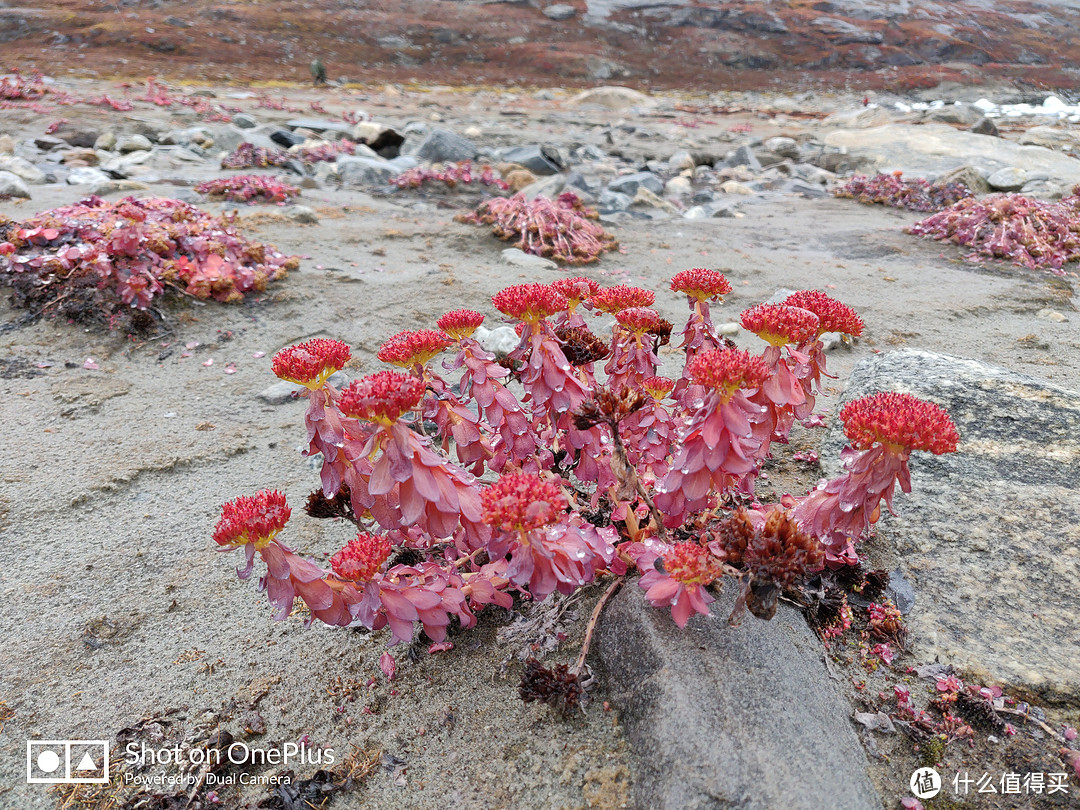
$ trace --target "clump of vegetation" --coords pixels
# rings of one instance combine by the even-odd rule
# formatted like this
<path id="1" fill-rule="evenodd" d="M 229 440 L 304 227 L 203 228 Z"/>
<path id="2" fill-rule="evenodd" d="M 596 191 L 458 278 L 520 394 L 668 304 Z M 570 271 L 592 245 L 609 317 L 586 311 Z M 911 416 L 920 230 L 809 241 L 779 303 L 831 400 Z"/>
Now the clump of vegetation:
<path id="1" fill-rule="evenodd" d="M 579 197 L 571 192 L 563 192 L 554 200 L 540 196 L 530 200 L 520 193 L 508 198 L 496 197 L 481 203 L 474 212 L 457 217 L 458 221 L 476 224 L 488 224 L 497 237 L 511 242 L 523 252 L 553 259 L 564 264 L 577 265 L 598 261 L 602 254 L 619 248 L 615 238 L 595 222 L 597 215 L 595 211 L 584 206 Z"/>
<path id="2" fill-rule="evenodd" d="M 1064 265 L 1080 260 L 1080 184 L 1072 189 L 1072 195 L 1055 202 L 1044 201 L 1018 194 L 997 194 L 978 199 L 965 199 L 907 228 L 905 232 L 973 248 L 966 258 L 974 263 L 989 259 L 1004 259 L 1030 269 L 1046 269 L 1057 275 L 1065 275 Z"/>
<path id="3" fill-rule="evenodd" d="M 211 215 L 184 202 L 168 198 L 124 199 L 114 202 L 92 196 L 73 205 L 46 211 L 20 223 L 0 216 L 0 280 L 13 288 L 13 305 L 31 310 L 35 316 L 46 314 L 144 331 L 161 318 L 154 306 L 156 299 L 170 288 L 187 295 L 229 303 L 241 301 L 249 294 L 261 291 L 299 265 L 299 258 L 283 255 L 272 246 L 254 242 L 238 234 L 230 217 Z"/>
<path id="4" fill-rule="evenodd" d="M 965 184 L 956 181 L 941 185 L 933 185 L 923 178 L 905 179 L 899 171 L 889 174 L 879 173 L 873 176 L 855 175 L 846 183 L 834 189 L 834 196 L 854 199 L 865 204 L 877 204 L 921 212 L 936 212 L 948 207 L 961 200 L 969 198 L 973 195 Z"/>
<path id="5" fill-rule="evenodd" d="M 271 202 L 286 202 L 290 197 L 300 196 L 300 189 L 272 177 L 261 175 L 234 175 L 234 176 L 207 181 L 196 185 L 195 189 L 198 193 L 230 201 L 253 203 L 258 201 Z"/>
<path id="6" fill-rule="evenodd" d="M 723 273 L 699 268 L 675 275 L 670 290 L 685 294 L 690 311 L 682 342 L 686 362 L 678 381 L 657 376 L 660 350 L 673 328 L 652 309 L 655 292 L 623 285 L 605 288 L 583 277 L 507 287 L 491 298 L 494 307 L 516 325 L 521 342 L 500 362 L 472 336 L 486 316 L 470 309 L 449 311 L 430 329 L 397 333 L 382 345 L 377 358 L 398 368 L 378 371 L 337 389 L 329 378 L 349 362 L 352 349 L 340 340 L 314 339 L 282 350 L 272 359 L 275 374 L 300 386 L 307 400 L 307 454 L 322 459 L 321 488 L 309 502 L 309 516 L 345 518 L 359 532 L 331 557 L 329 571 L 280 540 L 292 513 L 284 495 L 269 489 L 225 503 L 213 538 L 221 548 L 243 552 L 242 579 L 251 575 L 258 557 L 267 568 L 260 581 L 280 620 L 291 614 L 296 598 L 307 604 L 311 621 L 390 630 L 390 645 L 411 642 L 420 626 L 436 652 L 448 649 L 451 623 L 470 629 L 487 605 L 511 606 L 515 595 L 541 602 L 556 591 L 566 596 L 599 580 L 609 580 L 575 667 L 528 665 L 520 694 L 568 712 L 584 697 L 586 650 L 605 598 L 633 576 L 649 604 L 669 611 L 678 627 L 708 610 L 724 580 L 733 580 L 739 594 L 730 621 L 737 625 L 745 612 L 769 620 L 782 593 L 823 591 L 808 581 L 859 565 L 857 546 L 892 500 L 895 487 L 909 491 L 908 458 L 914 450 L 951 453 L 959 440 L 955 427 L 941 407 L 906 394 L 881 393 L 849 402 L 840 413 L 851 445 L 842 451 L 843 473 L 801 497 L 786 495 L 776 503 L 755 503 L 754 487 L 774 441 L 785 441 L 793 422 L 816 423 L 813 407 L 825 366 L 823 331 L 862 332 L 863 322 L 849 307 L 816 290 L 799 291 L 784 304 L 763 304 L 743 312 L 742 323 L 767 343 L 760 354 L 734 348 L 716 334 L 709 304 L 732 290 Z M 870 611 L 867 637 L 883 661 L 904 641 L 898 613 L 882 600 Z M 832 607 L 815 611 L 824 636 L 836 636 L 851 626 L 852 611 L 841 594 Z M 610 340 L 593 335 L 585 319 L 585 313 L 616 316 Z M 880 572 L 857 580 L 867 599 L 879 599 L 884 586 Z M 396 669 L 388 652 L 381 659 L 385 673 Z M 448 350 L 454 356 L 437 367 L 434 359 Z"/>

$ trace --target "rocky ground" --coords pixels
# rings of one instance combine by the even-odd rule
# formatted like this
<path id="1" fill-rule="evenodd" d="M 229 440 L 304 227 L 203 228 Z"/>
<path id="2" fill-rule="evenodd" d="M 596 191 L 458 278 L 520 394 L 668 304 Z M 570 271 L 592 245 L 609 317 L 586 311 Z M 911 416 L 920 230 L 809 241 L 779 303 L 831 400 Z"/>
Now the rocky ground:
<path id="1" fill-rule="evenodd" d="M 993 187 L 1058 198 L 1080 179 L 1080 143 L 1067 107 L 1037 99 L 1028 113 L 1009 116 L 965 92 L 932 106 L 915 97 L 745 94 L 644 96 L 621 88 L 523 93 L 433 89 L 245 91 L 189 87 L 172 95 L 209 104 L 138 102 L 144 88 L 78 82 L 54 87 L 71 98 L 131 97 L 131 111 L 43 100 L 5 110 L 0 130 L 0 213 L 17 219 L 94 194 L 180 197 L 215 212 L 238 207 L 204 199 L 192 184 L 221 175 L 219 156 L 244 141 L 268 147 L 342 136 L 372 143 L 336 161 L 264 170 L 303 187 L 297 205 L 239 206 L 240 230 L 304 257 L 300 269 L 256 301 L 232 307 L 181 299 L 167 307 L 161 335 L 137 339 L 0 309 L 0 408 L 9 450 L 0 461 L 0 532 L 7 551 L 0 575 L 0 623 L 8 648 L 0 666 L 0 805 L 49 808 L 58 798 L 23 780 L 26 738 L 174 741 L 221 728 L 261 746 L 298 740 L 354 752 L 358 784 L 331 807 L 899 807 L 915 766 L 935 761 L 943 774 L 1067 773 L 1065 794 L 967 795 L 927 807 L 1065 807 L 1080 804 L 1080 787 L 1054 736 L 1080 721 L 1080 680 L 1076 668 L 1076 435 L 1080 346 L 1072 273 L 1062 277 L 1006 265 L 964 263 L 961 251 L 901 233 L 921 215 L 834 199 L 828 189 L 847 172 L 882 168 L 933 178 L 959 169 Z M 909 390 L 947 404 L 965 440 L 955 457 L 912 462 L 915 487 L 867 547 L 871 563 L 893 572 L 891 588 L 910 628 L 909 652 L 869 673 L 855 641 L 824 646 L 798 611 L 785 605 L 771 623 L 728 628 L 724 606 L 679 634 L 663 612 L 646 610 L 637 586 L 624 588 L 605 614 L 594 659 L 599 680 L 587 711 L 568 722 L 516 698 L 519 661 L 529 645 L 566 635 L 548 661 L 573 659 L 599 587 L 549 613 L 524 610 L 528 622 L 494 610 L 446 654 L 401 655 L 393 683 L 378 672 L 383 636 L 272 622 L 262 596 L 232 573 L 236 561 L 214 553 L 210 533 L 221 503 L 239 493 L 275 486 L 299 504 L 316 485 L 315 467 L 302 456 L 302 405 L 277 390 L 268 359 L 280 347 L 320 334 L 354 346 L 354 377 L 379 367 L 374 351 L 394 331 L 428 326 L 447 309 L 466 305 L 493 314 L 488 297 L 506 284 L 563 277 L 568 269 L 511 252 L 484 229 L 452 221 L 481 198 L 476 193 L 394 190 L 387 180 L 417 165 L 468 158 L 498 166 L 528 196 L 572 189 L 596 209 L 622 249 L 575 273 L 658 289 L 657 309 L 681 323 L 684 303 L 663 290 L 672 273 L 694 266 L 722 267 L 736 288 L 716 317 L 720 324 L 783 289 L 822 288 L 858 309 L 868 326 L 861 341 L 833 344 L 825 408 L 867 390 Z M 941 748 L 892 719 L 898 684 L 924 706 L 951 664 L 966 682 L 1000 688 L 1034 719 L 1005 714 L 1015 735 L 990 724 Z M 834 470 L 839 437 L 830 431 L 798 431 L 768 468 L 761 494 L 800 493 Z M 292 544 L 320 559 L 345 540 L 346 528 L 300 518 L 289 526 Z M 222 789 L 225 801 L 252 807 L 267 796 L 264 786 Z M 728 331 L 746 348 L 756 343 L 732 324 Z M 819 451 L 821 467 L 792 456 Z"/>

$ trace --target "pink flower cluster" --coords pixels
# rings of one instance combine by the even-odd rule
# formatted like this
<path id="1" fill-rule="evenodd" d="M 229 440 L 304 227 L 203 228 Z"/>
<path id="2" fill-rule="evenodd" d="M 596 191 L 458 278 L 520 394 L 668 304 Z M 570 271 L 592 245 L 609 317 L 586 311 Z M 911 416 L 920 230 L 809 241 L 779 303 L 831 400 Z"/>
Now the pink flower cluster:
<path id="1" fill-rule="evenodd" d="M 471 160 L 448 164 L 440 168 L 432 167 L 415 167 L 390 180 L 391 184 L 400 188 L 414 189 L 439 182 L 449 189 L 455 188 L 459 185 L 470 185 L 475 182 L 485 186 L 491 186 L 503 191 L 509 190 L 509 184 L 497 176 L 492 166 L 484 165 L 474 172 Z"/>
<path id="2" fill-rule="evenodd" d="M 269 147 L 257 147 L 249 142 L 243 142 L 232 152 L 222 158 L 220 166 L 224 169 L 235 170 L 251 168 L 265 168 L 284 165 L 290 158 L 289 154 L 281 149 Z"/>
<path id="3" fill-rule="evenodd" d="M 21 223 L 0 220 L 0 279 L 14 288 L 17 305 L 84 320 L 106 320 L 130 310 L 144 310 L 170 286 L 201 299 L 236 302 L 296 268 L 300 260 L 281 254 L 271 246 L 253 242 L 239 235 L 229 219 L 211 215 L 178 200 L 159 198 L 108 200 L 93 196 L 76 204 L 43 212 Z"/>
<path id="4" fill-rule="evenodd" d="M 809 421 L 824 362 L 820 338 L 824 330 L 859 335 L 864 325 L 852 309 L 815 289 L 796 292 L 783 302 L 746 309 L 741 321 L 768 343 L 758 354 L 716 338 L 707 307 L 732 290 L 722 273 L 698 267 L 674 277 L 671 291 L 685 295 L 690 312 L 684 343 L 686 363 L 679 381 L 656 374 L 671 325 L 659 316 L 653 291 L 625 285 L 606 287 L 584 277 L 509 286 L 492 296 L 492 307 L 516 325 L 520 343 L 500 362 L 473 337 L 486 316 L 468 308 L 447 311 L 433 327 L 399 332 L 379 347 L 377 358 L 397 368 L 372 372 L 339 389 L 330 378 L 351 361 L 349 345 L 321 337 L 278 351 L 271 364 L 277 376 L 304 386 L 308 455 L 322 457 L 321 489 L 308 504 L 310 516 L 348 518 L 359 533 L 332 556 L 328 571 L 300 557 L 277 540 L 290 512 L 278 492 L 227 503 L 214 538 L 224 548 L 243 548 L 249 573 L 256 554 L 268 565 L 262 583 L 280 618 L 298 597 L 323 622 L 390 629 L 391 643 L 411 641 L 418 627 L 442 650 L 451 620 L 469 628 L 483 606 L 570 593 L 602 577 L 623 577 L 636 568 L 646 600 L 669 611 L 680 628 L 695 614 L 705 614 L 723 578 L 735 578 L 740 589 L 732 622 L 744 612 L 771 619 L 781 593 L 826 565 L 856 561 L 854 549 L 899 484 L 909 490 L 908 457 L 916 449 L 940 454 L 955 451 L 959 436 L 943 409 L 906 394 L 882 393 L 847 403 L 840 414 L 852 444 L 843 454 L 845 472 L 803 496 L 765 505 L 755 500 L 754 486 L 771 449 L 795 420 Z M 892 656 L 891 644 L 902 645 L 897 615 L 877 603 L 870 618 L 880 661 Z M 835 612 L 821 622 L 825 636 L 840 634 L 851 622 L 851 610 L 837 597 Z M 588 314 L 615 320 L 609 342 L 590 332 Z"/>
<path id="5" fill-rule="evenodd" d="M 964 183 L 952 182 L 941 185 L 932 185 L 923 178 L 905 179 L 900 171 L 889 174 L 879 173 L 872 176 L 856 175 L 846 183 L 834 189 L 834 196 L 854 199 L 865 204 L 876 204 L 922 212 L 937 212 L 973 195 Z"/>
<path id="6" fill-rule="evenodd" d="M 614 237 L 593 221 L 596 216 L 595 212 L 585 207 L 577 196 L 570 192 L 563 192 L 554 201 L 540 195 L 530 201 L 521 193 L 509 198 L 495 197 L 480 204 L 474 212 L 459 216 L 457 220 L 474 224 L 488 224 L 499 238 L 510 241 L 525 253 L 546 257 L 565 264 L 576 265 L 598 261 L 603 253 L 617 249 L 618 245 Z"/>
<path id="7" fill-rule="evenodd" d="M 969 261 L 978 262 L 988 259 L 1003 259 L 1030 269 L 1045 269 L 1057 275 L 1065 275 L 1064 265 L 1080 260 L 1080 185 L 1070 196 L 1055 202 L 1049 202 L 1017 194 L 996 194 L 977 199 L 965 199 L 907 228 L 907 233 L 950 242 L 973 250 L 966 257 Z"/>
<path id="8" fill-rule="evenodd" d="M 253 203 L 257 201 L 272 202 L 286 202 L 290 197 L 300 196 L 300 189 L 272 177 L 261 175 L 236 175 L 203 182 L 195 186 L 195 192 L 230 201 Z"/>

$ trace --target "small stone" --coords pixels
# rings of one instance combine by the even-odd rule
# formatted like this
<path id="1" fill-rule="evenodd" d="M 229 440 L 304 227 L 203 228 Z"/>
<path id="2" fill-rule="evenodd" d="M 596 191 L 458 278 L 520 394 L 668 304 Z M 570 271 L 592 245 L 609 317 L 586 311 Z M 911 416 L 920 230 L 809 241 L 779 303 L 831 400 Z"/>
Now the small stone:
<path id="1" fill-rule="evenodd" d="M 35 138 L 34 143 L 37 148 L 46 152 L 59 147 L 66 147 L 70 144 L 56 137 L 46 135 Z"/>
<path id="2" fill-rule="evenodd" d="M 728 167 L 747 166 L 753 172 L 760 172 L 762 167 L 760 162 L 751 148 L 747 145 L 743 145 L 734 150 L 725 157 L 724 165 Z"/>
<path id="3" fill-rule="evenodd" d="M 1049 309 L 1041 309 L 1035 314 L 1039 317 L 1054 323 L 1059 323 L 1068 321 L 1068 318 L 1061 312 Z"/>
<path id="4" fill-rule="evenodd" d="M 99 155 L 92 149 L 73 149 L 66 152 L 61 158 L 61 162 L 66 165 L 70 165 L 77 161 L 81 162 L 77 165 L 91 166 L 96 165 L 99 161 Z"/>
<path id="5" fill-rule="evenodd" d="M 7 197 L 30 198 L 30 193 L 24 181 L 12 172 L 4 171 L 0 171 L 0 199 Z"/>
<path id="6" fill-rule="evenodd" d="M 565 188 L 566 182 L 565 176 L 561 175 L 554 175 L 538 180 L 521 190 L 527 200 L 532 200 L 539 196 L 543 196 L 549 198 L 554 198 Z"/>
<path id="7" fill-rule="evenodd" d="M 389 162 L 380 158 L 374 158 L 339 155 L 336 161 L 336 172 L 343 183 L 351 185 L 366 185 L 383 184 L 404 170 L 397 170 Z"/>
<path id="8" fill-rule="evenodd" d="M 665 185 L 664 190 L 664 196 L 668 198 L 678 198 L 689 197 L 693 191 L 691 182 L 687 177 L 677 176 L 668 181 Z"/>
<path id="9" fill-rule="evenodd" d="M 738 322 L 726 322 L 717 327 L 717 334 L 728 337 L 734 337 L 739 334 L 741 327 Z"/>
<path id="10" fill-rule="evenodd" d="M 97 168 L 86 167 L 82 168 L 75 168 L 69 174 L 66 181 L 69 185 L 99 184 L 108 182 L 110 179 L 109 175 Z"/>
<path id="11" fill-rule="evenodd" d="M 660 179 L 650 172 L 637 172 L 632 174 L 620 176 L 609 183 L 608 190 L 633 197 L 637 193 L 638 189 L 643 187 L 656 194 L 662 194 L 664 186 Z"/>
<path id="12" fill-rule="evenodd" d="M 531 172 L 523 168 L 513 170 L 507 173 L 504 177 L 505 182 L 509 184 L 511 193 L 516 193 L 536 182 L 538 178 Z"/>
<path id="13" fill-rule="evenodd" d="M 763 146 L 766 151 L 773 153 L 783 158 L 788 158 L 794 160 L 798 160 L 800 156 L 798 145 L 796 141 L 789 137 L 778 136 L 769 139 L 764 142 Z"/>
<path id="14" fill-rule="evenodd" d="M 552 146 L 536 144 L 527 146 L 515 147 L 504 151 L 501 156 L 504 161 L 517 164 L 539 176 L 555 175 L 564 169 L 564 161 L 558 150 Z"/>
<path id="15" fill-rule="evenodd" d="M 753 195 L 755 192 L 748 186 L 735 180 L 728 180 L 720 185 L 720 190 L 726 194 L 747 195 Z"/>
<path id="16" fill-rule="evenodd" d="M 137 134 L 121 136 L 117 141 L 115 150 L 123 154 L 140 151 L 148 151 L 152 149 L 152 144 L 146 136 Z"/>
<path id="17" fill-rule="evenodd" d="M 499 326 L 490 330 L 483 326 L 479 326 L 472 335 L 486 350 L 500 357 L 504 357 L 515 349 L 522 341 L 512 326 Z"/>
<path id="18" fill-rule="evenodd" d="M 631 208 L 649 208 L 673 214 L 678 214 L 681 212 L 676 207 L 669 202 L 643 186 L 639 187 L 631 203 Z"/>
<path id="19" fill-rule="evenodd" d="M 1016 167 L 1007 167 L 994 172 L 990 176 L 986 178 L 987 182 L 992 189 L 1004 192 L 1019 191 L 1027 181 L 1029 175 L 1024 169 Z"/>
<path id="20" fill-rule="evenodd" d="M 995 137 L 1000 137 L 999 129 L 993 120 L 984 116 L 969 128 L 972 133 Z"/>
<path id="21" fill-rule="evenodd" d="M 6 155 L 13 154 L 15 149 L 16 143 L 12 136 L 5 134 L 0 134 L 0 155 Z"/>
<path id="22" fill-rule="evenodd" d="M 96 140 L 93 147 L 95 150 L 112 151 L 114 150 L 117 142 L 117 138 L 114 132 L 103 132 Z"/>
<path id="23" fill-rule="evenodd" d="M 938 177 L 932 185 L 941 187 L 954 182 L 962 183 L 975 195 L 990 193 L 991 189 L 990 185 L 980 172 L 974 166 L 961 166 Z"/>
<path id="24" fill-rule="evenodd" d="M 624 210 L 629 207 L 633 200 L 629 195 L 608 189 L 602 192 L 597 202 L 598 208 L 602 211 L 617 211 Z"/>
<path id="25" fill-rule="evenodd" d="M 565 4 L 555 4 L 545 8 L 542 13 L 551 20 L 560 21 L 566 20 L 575 16 L 577 12 L 573 6 Z"/>
<path id="26" fill-rule="evenodd" d="M 234 115 L 231 122 L 237 127 L 243 129 L 252 129 L 258 126 L 258 122 L 256 118 L 250 114 L 241 112 Z"/>
<path id="27" fill-rule="evenodd" d="M 681 172 L 686 170 L 693 171 L 696 166 L 696 162 L 692 154 L 686 150 L 679 150 L 670 156 L 667 162 L 669 170 L 675 172 Z"/>
<path id="28" fill-rule="evenodd" d="M 103 196 L 112 193 L 129 193 L 133 191 L 147 190 L 150 186 L 145 183 L 131 180 L 110 180 L 94 185 L 90 190 L 91 195 Z"/>
<path id="29" fill-rule="evenodd" d="M 320 220 L 318 215 L 311 207 L 300 205 L 296 205 L 287 207 L 286 212 L 287 216 L 294 221 L 301 224 L 317 224 Z"/>
<path id="30" fill-rule="evenodd" d="M 507 248 L 502 251 L 502 255 L 504 263 L 514 266 L 532 269 L 554 269 L 558 267 L 557 263 L 549 259 L 539 256 L 526 253 L 517 248 Z"/>

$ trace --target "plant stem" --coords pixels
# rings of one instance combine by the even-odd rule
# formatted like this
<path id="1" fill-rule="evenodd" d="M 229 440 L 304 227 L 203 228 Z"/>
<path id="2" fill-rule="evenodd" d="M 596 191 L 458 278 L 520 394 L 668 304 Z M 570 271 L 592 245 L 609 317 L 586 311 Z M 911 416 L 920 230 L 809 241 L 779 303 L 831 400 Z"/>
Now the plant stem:
<path id="1" fill-rule="evenodd" d="M 606 603 L 623 583 L 625 576 L 619 576 L 610 585 L 594 608 L 588 624 L 584 641 L 580 653 L 571 673 L 575 675 L 579 675 L 585 664 L 586 657 L 590 647 L 595 629 L 600 615 Z"/>

